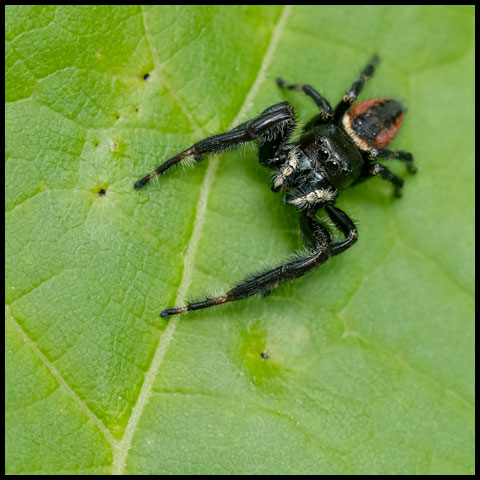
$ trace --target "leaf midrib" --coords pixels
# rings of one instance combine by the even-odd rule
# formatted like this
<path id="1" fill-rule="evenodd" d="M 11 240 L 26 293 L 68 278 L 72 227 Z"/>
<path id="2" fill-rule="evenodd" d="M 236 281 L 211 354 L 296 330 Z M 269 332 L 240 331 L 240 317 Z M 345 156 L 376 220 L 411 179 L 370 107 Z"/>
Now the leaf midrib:
<path id="1" fill-rule="evenodd" d="M 113 474 L 124 474 L 128 452 L 144 408 L 151 397 L 153 384 L 165 356 L 173 339 L 180 317 L 176 315 L 169 323 L 161 337 L 148 370 L 145 375 L 145 379 L 129 420 L 122 439 L 113 445 L 114 449 Z M 178 289 L 175 304 L 183 303 L 193 275 L 196 254 L 205 221 L 206 208 L 209 196 L 215 177 L 218 166 L 218 157 L 213 157 L 209 162 L 203 181 L 200 188 L 200 193 L 196 208 L 196 215 L 191 236 L 189 240 L 185 257 L 183 274 Z M 287 20 L 292 10 L 292 6 L 284 6 L 277 23 L 272 30 L 272 34 L 258 72 L 252 85 L 238 113 L 230 124 L 229 129 L 243 119 L 265 77 L 265 73 L 270 65 Z M 191 115 L 186 115 L 200 133 L 206 137 L 207 134 L 195 121 Z M 148 41 L 148 30 L 146 26 L 145 13 L 142 8 L 143 21 Z M 184 112 L 185 107 L 174 94 L 174 98 Z M 155 59 L 150 40 L 148 42 L 152 55 Z M 172 92 L 171 88 L 167 87 Z"/>

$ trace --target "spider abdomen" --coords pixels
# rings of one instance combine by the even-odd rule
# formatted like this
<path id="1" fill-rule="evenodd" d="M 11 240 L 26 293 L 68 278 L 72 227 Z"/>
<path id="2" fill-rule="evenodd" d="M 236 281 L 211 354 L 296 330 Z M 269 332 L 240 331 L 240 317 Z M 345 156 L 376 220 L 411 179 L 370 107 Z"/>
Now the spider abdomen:
<path id="1" fill-rule="evenodd" d="M 373 148 L 382 148 L 387 146 L 394 138 L 400 127 L 404 117 L 405 111 L 400 103 L 390 98 L 383 98 L 364 101 L 358 103 L 348 110 L 343 118 L 342 123 L 345 130 L 359 148 L 364 151 L 369 151 Z"/>

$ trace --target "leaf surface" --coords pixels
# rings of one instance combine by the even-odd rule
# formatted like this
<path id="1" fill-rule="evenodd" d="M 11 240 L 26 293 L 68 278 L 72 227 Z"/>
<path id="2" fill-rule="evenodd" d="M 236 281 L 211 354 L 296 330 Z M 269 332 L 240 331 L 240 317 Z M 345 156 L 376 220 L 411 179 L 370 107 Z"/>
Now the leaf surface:
<path id="1" fill-rule="evenodd" d="M 474 467 L 474 108 L 474 7 L 399 7 L 163 6 L 159 7 L 9 6 L 6 11 L 6 473 L 103 474 L 329 473 L 338 474 L 470 474 Z M 384 60 L 360 98 L 392 97 L 400 99 L 409 110 L 392 148 L 414 152 L 420 171 L 414 178 L 392 162 L 392 169 L 405 178 L 404 198 L 394 201 L 390 185 L 378 178 L 342 193 L 337 204 L 356 219 L 361 237 L 357 245 L 303 279 L 279 288 L 271 295 L 166 320 L 157 316 L 163 308 L 216 291 L 221 292 L 264 264 L 274 265 L 301 246 L 297 213 L 269 190 L 269 173 L 258 164 L 253 146 L 208 159 L 185 172 L 180 168 L 142 191 L 133 191 L 134 181 L 198 139 L 225 130 L 285 99 L 295 105 L 297 116 L 306 122 L 316 111 L 312 101 L 297 92 L 279 91 L 274 77 L 313 85 L 335 105 L 374 51 Z"/>

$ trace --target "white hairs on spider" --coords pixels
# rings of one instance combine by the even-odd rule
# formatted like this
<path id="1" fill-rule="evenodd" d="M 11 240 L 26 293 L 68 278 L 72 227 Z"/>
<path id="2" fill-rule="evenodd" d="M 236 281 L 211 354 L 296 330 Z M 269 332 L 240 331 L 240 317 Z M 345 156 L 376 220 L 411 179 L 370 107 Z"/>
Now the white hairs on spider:
<path id="1" fill-rule="evenodd" d="M 303 259 L 306 257 L 310 256 L 314 251 L 314 249 L 304 247 L 288 255 L 286 259 L 287 262 L 292 262 Z"/>
<path id="2" fill-rule="evenodd" d="M 328 202 L 334 199 L 337 193 L 331 189 L 327 188 L 325 189 L 320 189 L 312 191 L 307 194 L 293 199 L 289 201 L 289 203 L 295 205 L 299 208 L 302 209 L 310 205 L 320 202 Z"/>
<path id="3" fill-rule="evenodd" d="M 190 155 L 181 160 L 180 164 L 182 165 L 184 171 L 189 169 L 193 168 L 194 164 L 196 163 L 193 155 Z"/>
<path id="4" fill-rule="evenodd" d="M 158 187 L 160 184 L 159 175 L 155 173 L 155 174 L 152 178 L 150 182 L 151 183 L 156 187 Z"/>
<path id="5" fill-rule="evenodd" d="M 288 160 L 284 163 L 282 168 L 278 170 L 274 176 L 274 187 L 277 188 L 283 185 L 289 175 L 297 168 L 298 164 L 300 149 L 298 145 L 292 147 L 288 153 Z"/>

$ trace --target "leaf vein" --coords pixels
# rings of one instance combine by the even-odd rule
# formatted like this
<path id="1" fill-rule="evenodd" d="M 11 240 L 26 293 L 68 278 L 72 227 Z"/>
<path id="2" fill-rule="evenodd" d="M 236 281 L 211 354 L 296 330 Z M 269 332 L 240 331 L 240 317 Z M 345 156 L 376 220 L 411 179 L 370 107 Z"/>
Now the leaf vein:
<path id="1" fill-rule="evenodd" d="M 6 318 L 17 331 L 31 350 L 37 357 L 47 368 L 57 381 L 66 394 L 73 399 L 73 400 L 87 416 L 99 429 L 102 433 L 107 441 L 113 446 L 116 442 L 112 435 L 102 422 L 80 397 L 75 392 L 55 367 L 46 357 L 31 338 L 26 333 L 18 322 L 14 318 L 8 306 L 6 306 Z"/>
<path id="2" fill-rule="evenodd" d="M 114 453 L 113 474 L 124 474 L 126 460 L 130 446 L 144 408 L 152 394 L 153 384 L 159 369 L 173 339 L 180 317 L 176 316 L 170 322 L 162 335 L 149 368 L 145 375 L 145 379 L 139 395 L 127 425 L 124 436 Z M 218 158 L 214 157 L 209 164 L 200 191 L 193 231 L 189 241 L 184 264 L 184 270 L 177 294 L 176 303 L 183 300 L 190 284 L 194 266 L 194 262 L 198 245 L 205 220 L 206 207 L 208 198 L 218 165 Z M 232 125 L 244 116 L 265 75 L 267 69 L 271 62 L 287 20 L 292 10 L 291 5 L 283 8 L 278 22 L 274 28 L 258 73 L 251 87 L 239 112 L 233 120 Z M 145 26 L 145 16 L 142 8 L 143 17 Z"/>

